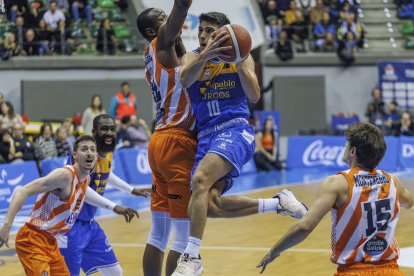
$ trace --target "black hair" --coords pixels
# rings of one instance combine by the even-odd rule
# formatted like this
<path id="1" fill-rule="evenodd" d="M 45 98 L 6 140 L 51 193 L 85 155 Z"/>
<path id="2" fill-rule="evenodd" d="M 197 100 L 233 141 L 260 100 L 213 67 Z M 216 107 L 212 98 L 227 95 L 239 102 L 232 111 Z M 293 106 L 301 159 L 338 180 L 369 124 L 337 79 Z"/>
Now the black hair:
<path id="1" fill-rule="evenodd" d="M 126 81 L 125 81 L 121 83 L 121 88 L 126 85 L 130 86 L 130 83 Z"/>
<path id="2" fill-rule="evenodd" d="M 154 22 L 154 18 L 150 15 L 153 10 L 155 10 L 155 8 L 148 8 L 141 12 L 138 16 L 136 22 L 137 27 L 141 35 L 146 39 L 148 39 L 149 38 L 146 33 L 146 29 L 149 28 L 153 28 Z"/>
<path id="3" fill-rule="evenodd" d="M 40 136 L 43 136 L 44 134 L 44 130 L 45 132 L 46 127 L 49 127 L 51 131 L 53 137 L 53 128 L 51 124 L 52 123 L 46 122 L 45 122 L 41 125 L 40 130 Z"/>
<path id="4" fill-rule="evenodd" d="M 124 115 L 121 119 L 121 123 L 123 124 L 127 124 L 131 121 L 131 117 L 127 115 L 125 117 Z"/>
<path id="5" fill-rule="evenodd" d="M 100 120 L 103 119 L 108 119 L 108 118 L 113 120 L 114 121 L 115 121 L 114 118 L 107 114 L 101 114 L 97 116 L 96 116 L 93 121 L 93 128 L 96 132 L 98 129 L 98 125 Z"/>
<path id="6" fill-rule="evenodd" d="M 199 22 L 205 21 L 219 25 L 220 27 L 225 25 L 230 24 L 230 21 L 226 15 L 222 13 L 218 12 L 209 12 L 207 13 L 202 13 L 199 17 Z"/>

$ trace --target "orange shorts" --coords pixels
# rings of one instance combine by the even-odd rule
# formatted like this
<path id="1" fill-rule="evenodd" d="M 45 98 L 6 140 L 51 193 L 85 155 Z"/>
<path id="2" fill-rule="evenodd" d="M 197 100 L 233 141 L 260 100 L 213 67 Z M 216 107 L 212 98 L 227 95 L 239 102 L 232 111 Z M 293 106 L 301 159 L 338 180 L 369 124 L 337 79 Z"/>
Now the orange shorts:
<path id="1" fill-rule="evenodd" d="M 51 276 L 70 276 L 70 273 L 65 262 L 64 258 L 61 254 L 57 244 L 57 240 L 45 232 L 27 223 L 21 227 L 16 236 L 15 246 L 17 254 L 24 268 L 26 275 L 33 276 L 42 276 L 46 275 Z M 43 273 L 47 271 L 47 275 Z"/>
<path id="2" fill-rule="evenodd" d="M 190 132 L 182 129 L 168 129 L 164 130 L 159 130 L 155 131 L 150 140 L 148 148 L 148 154 L 149 164 L 151 168 L 153 177 L 153 189 L 151 197 L 151 211 L 169 212 L 171 218 L 188 218 L 187 209 L 191 194 L 190 187 L 191 177 L 191 173 L 194 163 L 197 147 L 196 136 Z"/>
<path id="3" fill-rule="evenodd" d="M 334 274 L 334 276 L 403 276 L 405 273 L 401 272 L 397 263 L 394 259 L 393 261 L 384 261 L 373 263 L 355 263 L 347 265 L 339 265 L 337 269 L 337 273 Z"/>

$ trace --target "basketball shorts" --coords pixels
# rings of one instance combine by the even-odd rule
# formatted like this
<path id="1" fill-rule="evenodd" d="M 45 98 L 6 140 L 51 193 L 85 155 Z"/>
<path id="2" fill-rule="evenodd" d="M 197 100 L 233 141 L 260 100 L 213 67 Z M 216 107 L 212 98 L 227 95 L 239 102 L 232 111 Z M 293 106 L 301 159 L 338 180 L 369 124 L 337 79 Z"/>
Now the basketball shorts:
<path id="1" fill-rule="evenodd" d="M 191 170 L 193 166 L 196 153 L 197 145 L 195 134 L 185 130 L 176 128 L 178 129 L 173 129 L 159 130 L 155 131 L 150 140 L 148 148 L 148 158 L 153 177 L 153 183 L 151 199 L 151 210 L 161 212 L 169 212 L 171 218 L 188 218 L 187 209 L 191 195 L 190 188 L 191 174 Z"/>
<path id="2" fill-rule="evenodd" d="M 63 257 L 60 252 L 58 247 L 57 240 L 46 232 L 43 231 L 27 223 L 21 227 L 16 236 L 15 246 L 17 254 L 24 268 L 26 275 L 31 276 L 42 276 L 46 270 L 48 276 L 69 276 L 70 274 Z"/>
<path id="3" fill-rule="evenodd" d="M 337 269 L 337 273 L 334 274 L 334 276 L 403 276 L 404 274 L 400 270 L 396 261 L 395 260 L 391 261 L 384 261 L 376 263 L 357 263 L 346 265 L 339 265 Z"/>
<path id="4" fill-rule="evenodd" d="M 252 126 L 247 124 L 243 124 L 241 125 L 221 130 L 200 138 L 199 138 L 196 158 L 192 173 L 194 173 L 198 165 L 207 153 L 214 153 L 225 159 L 232 164 L 233 170 L 223 178 L 227 181 L 227 186 L 223 192 L 223 193 L 229 190 L 232 186 L 234 178 L 239 176 L 243 166 L 246 163 L 252 158 L 255 148 L 254 131 Z"/>
<path id="5" fill-rule="evenodd" d="M 118 264 L 118 261 L 114 253 L 113 249 L 104 232 L 97 222 L 93 220 L 89 221 L 82 221 L 78 220 L 73 226 L 72 228 L 59 242 L 60 251 L 64 257 L 71 276 L 79 276 L 81 267 L 87 276 L 88 275 L 97 272 L 99 268 L 112 266 Z"/>

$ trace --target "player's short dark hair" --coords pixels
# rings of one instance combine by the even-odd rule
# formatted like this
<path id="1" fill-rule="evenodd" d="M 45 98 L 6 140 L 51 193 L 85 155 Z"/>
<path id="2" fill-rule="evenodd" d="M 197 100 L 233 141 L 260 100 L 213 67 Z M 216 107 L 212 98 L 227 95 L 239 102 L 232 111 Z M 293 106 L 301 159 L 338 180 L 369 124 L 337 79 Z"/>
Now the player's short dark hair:
<path id="1" fill-rule="evenodd" d="M 386 145 L 383 134 L 380 129 L 373 125 L 369 123 L 356 123 L 349 126 L 345 131 L 345 137 L 349 144 L 350 148 L 355 147 L 356 151 L 357 161 L 367 169 L 372 169 L 376 167 L 384 156 L 386 149 Z"/>
<path id="2" fill-rule="evenodd" d="M 109 115 L 107 114 L 101 114 L 97 116 L 96 116 L 93 121 L 93 128 L 96 132 L 98 129 L 98 125 L 100 120 L 103 119 L 108 119 L 108 118 L 113 120 L 115 123 L 115 119 Z"/>
<path id="3" fill-rule="evenodd" d="M 218 12 L 210 12 L 206 13 L 202 13 L 199 17 L 199 22 L 205 21 L 211 23 L 219 25 L 220 27 L 225 25 L 230 24 L 230 21 L 226 15 L 222 13 Z"/>
<path id="4" fill-rule="evenodd" d="M 130 86 L 130 83 L 127 81 L 125 81 L 121 83 L 121 87 L 125 86 L 126 85 Z"/>
<path id="5" fill-rule="evenodd" d="M 138 16 L 136 22 L 137 27 L 141 35 L 146 39 L 150 38 L 147 35 L 145 30 L 148 28 L 153 28 L 154 24 L 154 18 L 150 15 L 151 13 L 155 8 L 148 8 L 141 12 Z"/>
<path id="6" fill-rule="evenodd" d="M 80 136 L 75 140 L 74 145 L 74 152 L 76 152 L 79 147 L 79 145 L 81 142 L 88 141 L 92 141 L 96 146 L 96 142 L 93 136 L 89 135 L 83 135 L 81 136 Z"/>

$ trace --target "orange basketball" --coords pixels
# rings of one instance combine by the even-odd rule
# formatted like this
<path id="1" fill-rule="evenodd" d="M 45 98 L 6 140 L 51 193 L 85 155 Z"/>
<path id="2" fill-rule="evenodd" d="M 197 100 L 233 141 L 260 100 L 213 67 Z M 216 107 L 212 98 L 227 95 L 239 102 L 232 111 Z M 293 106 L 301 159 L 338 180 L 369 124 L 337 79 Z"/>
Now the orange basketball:
<path id="1" fill-rule="evenodd" d="M 223 51 L 223 54 L 228 55 L 229 59 L 221 56 L 218 57 L 222 60 L 229 63 L 237 63 L 241 61 L 248 56 L 251 50 L 252 42 L 251 37 L 248 31 L 243 27 L 239 25 L 235 24 L 228 24 L 223 26 L 219 29 L 217 33 L 226 32 L 230 35 L 230 38 L 225 41 L 220 45 L 221 47 L 228 46 L 232 46 L 233 48 L 227 51 Z"/>

